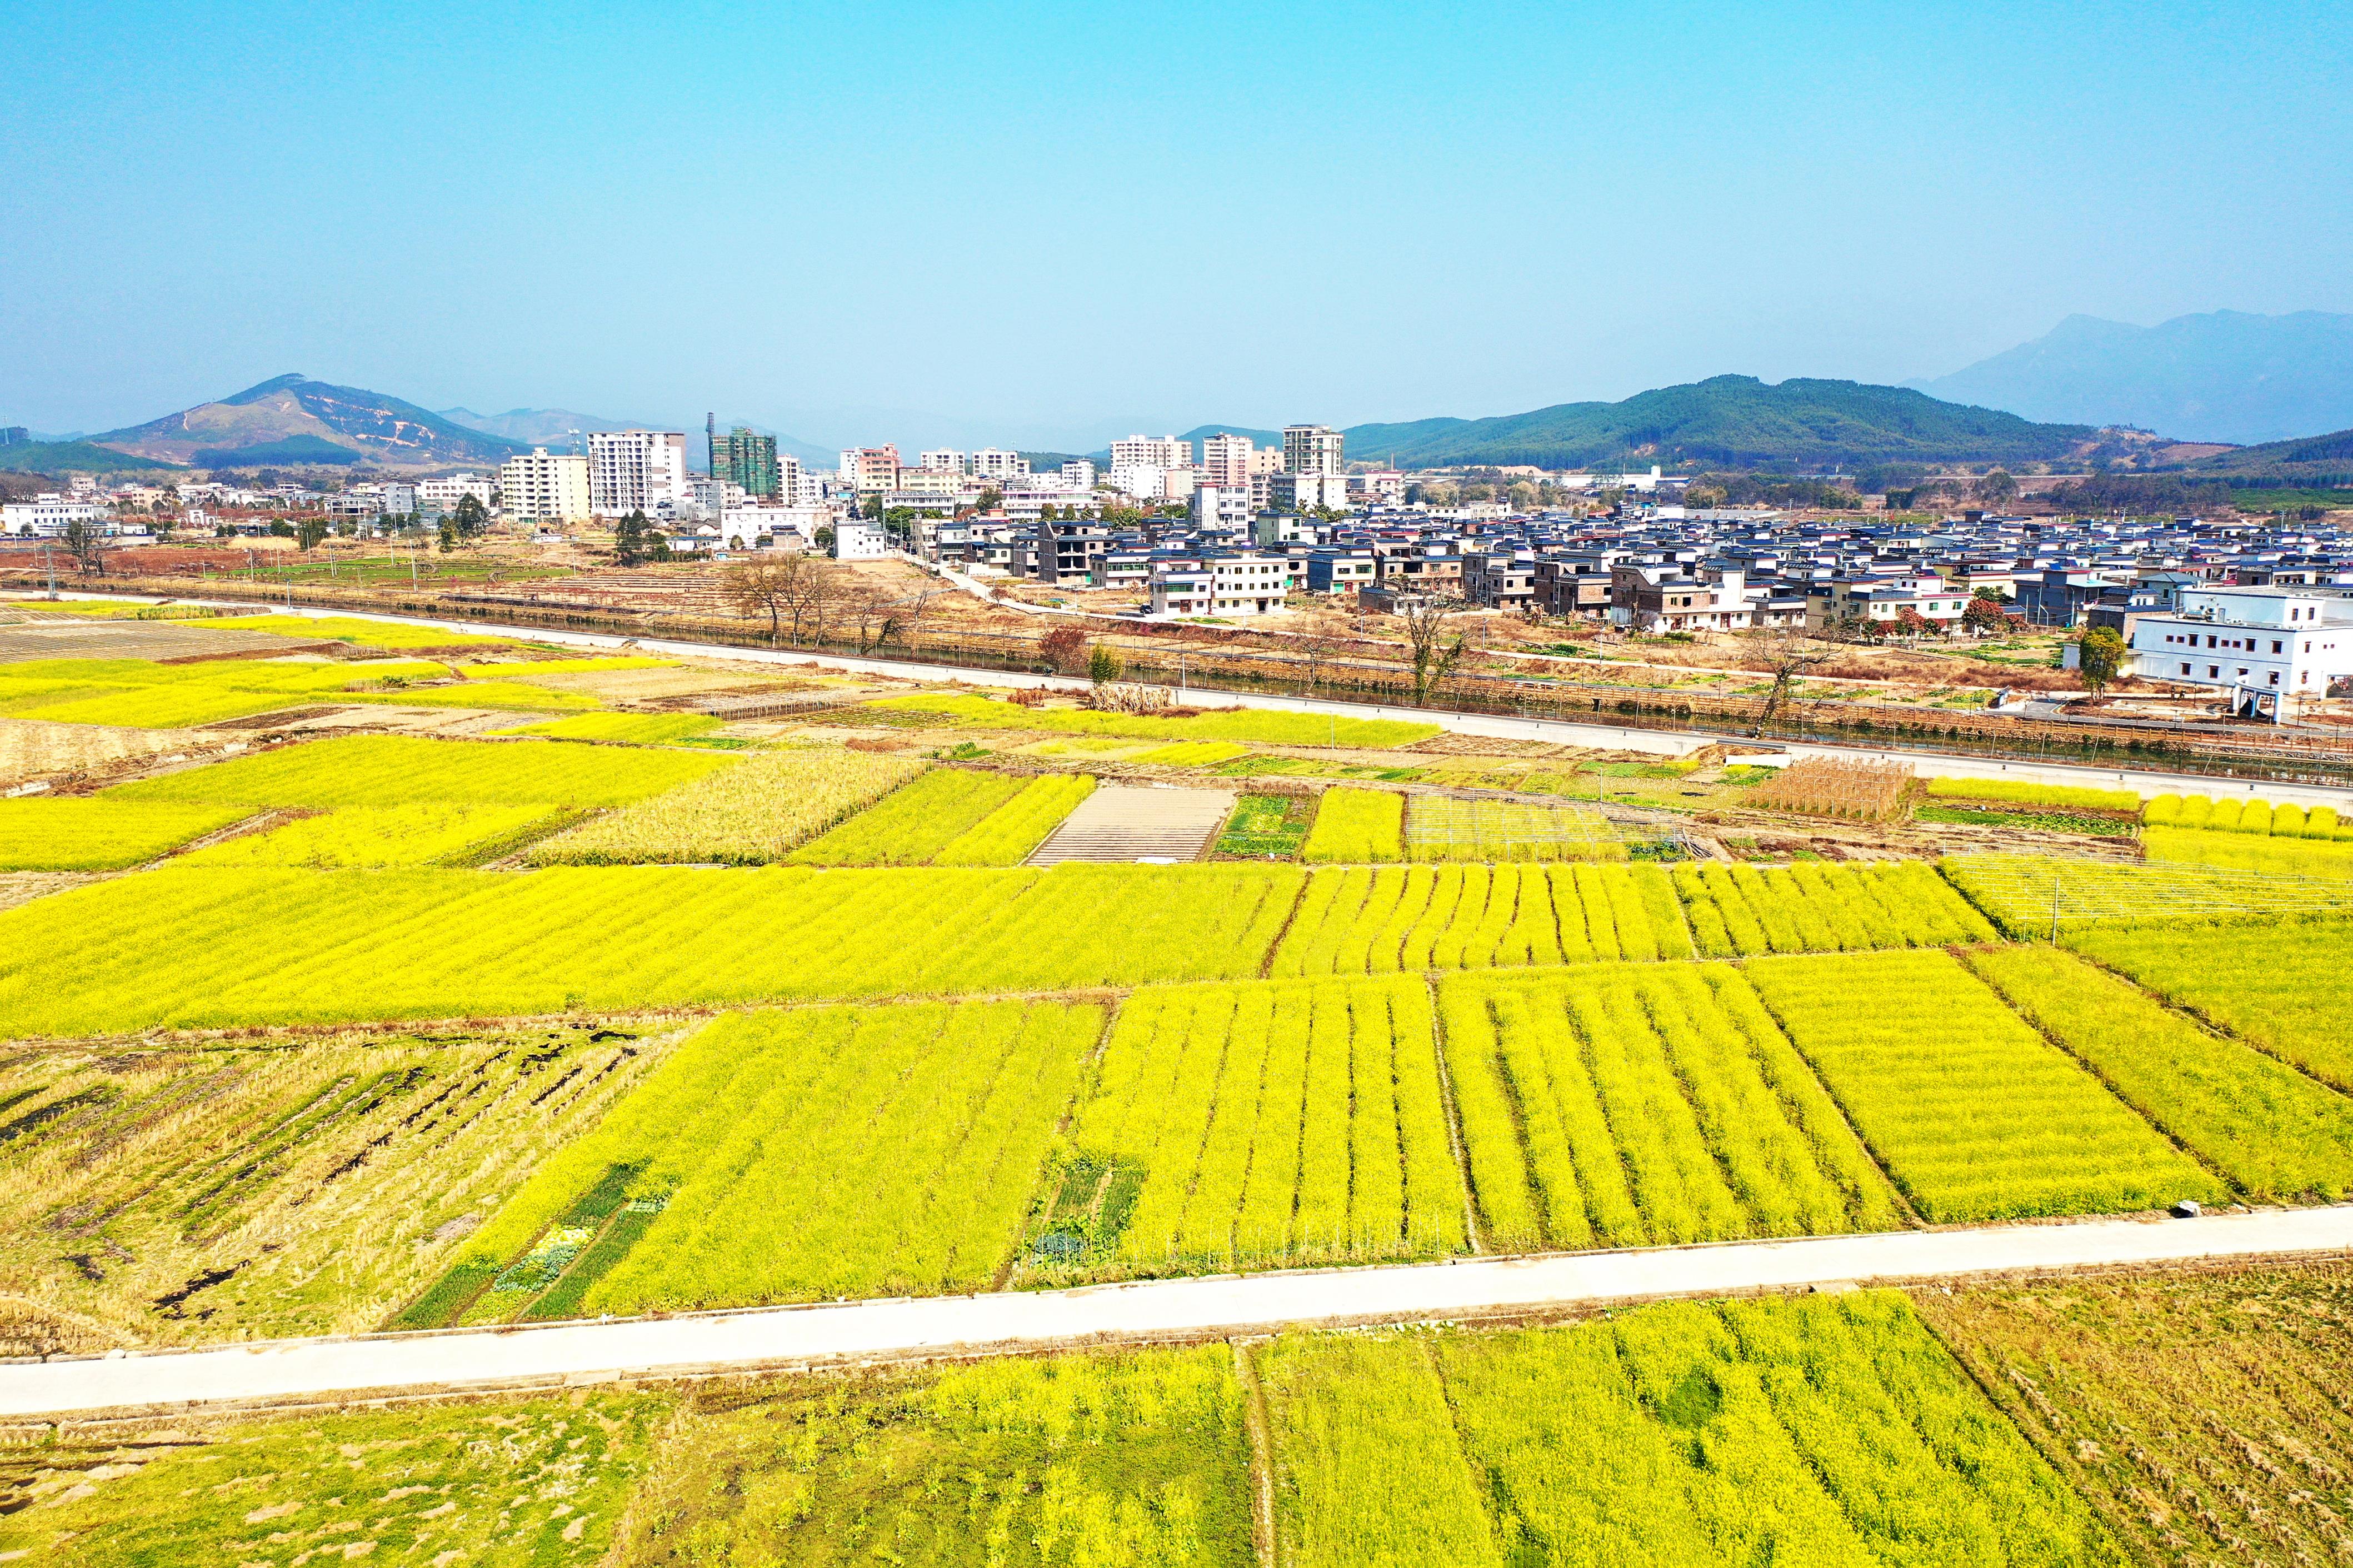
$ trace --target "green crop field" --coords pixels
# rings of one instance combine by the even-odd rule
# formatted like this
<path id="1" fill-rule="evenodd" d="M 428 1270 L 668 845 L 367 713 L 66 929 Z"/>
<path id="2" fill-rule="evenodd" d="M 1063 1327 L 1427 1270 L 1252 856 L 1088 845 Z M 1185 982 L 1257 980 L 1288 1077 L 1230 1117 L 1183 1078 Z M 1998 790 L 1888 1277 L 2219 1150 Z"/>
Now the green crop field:
<path id="1" fill-rule="evenodd" d="M 818 1009 L 731 1016 L 713 1023 L 670 1058 L 590 1133 L 552 1159 L 491 1221 L 469 1238 L 451 1270 L 403 1317 L 409 1326 L 535 1319 L 987 1288 L 1008 1263 L 1052 1133 L 1103 1023 L 1098 1007 L 1014 1002 Z"/>
<path id="2" fill-rule="evenodd" d="M 1409 1258 L 1457 1253 L 1465 1247 L 1464 1203 L 1448 1142 L 1428 989 L 1419 980 L 1246 984 L 1143 989 L 1124 1005 L 1103 1063 L 1101 1085 L 1074 1126 L 1074 1148 L 1032 1253 L 1040 1260 L 1136 1271 Z"/>
<path id="3" fill-rule="evenodd" d="M 243 807 L 120 800 L 107 797 L 0 799 L 0 871 L 90 871 L 118 869 L 142 864 L 229 826 L 251 814 Z"/>
<path id="4" fill-rule="evenodd" d="M 1989 1405 L 1898 1294 L 1873 1292 L 1810 1300 L 1654 1306 L 1574 1327 L 1477 1334 L 1285 1337 L 1259 1354 L 1271 1409 L 1282 1563 L 1307 1568 L 1378 1563 L 1658 1565 L 1788 1563 L 1810 1565 L 2121 1564 L 2126 1561 L 2091 1509 Z"/>
<path id="5" fill-rule="evenodd" d="M 1892 1192 L 1817 1081 L 1738 973 L 1725 965 L 1610 965 L 1550 972 L 1452 976 L 1440 988 L 1448 1056 L 1470 1167 L 1488 1243 L 1498 1250 L 1634 1246 L 1890 1228 L 1900 1219 Z"/>
<path id="6" fill-rule="evenodd" d="M 678 752 L 559 745 L 536 742 L 455 742 L 396 736 L 359 736 L 307 742 L 111 788 L 105 798 L 229 805 L 322 807 L 441 802 L 461 805 L 619 805 L 709 777 L 737 763 L 730 757 Z"/>
<path id="7" fill-rule="evenodd" d="M 1761 959 L 1743 971 L 1797 1047 L 1815 1064 L 1862 1136 L 1925 1217 L 1938 1222 L 2158 1207 L 2187 1197 L 2214 1202 L 2226 1194 L 2221 1183 L 2172 1146 L 2082 1067 L 2040 1036 L 1948 954 L 1936 952 Z"/>
<path id="8" fill-rule="evenodd" d="M 1326 868 L 1315 871 L 1271 966 L 1275 975 L 1359 974 L 1580 962 L 1596 958 L 1644 960 L 1692 956 L 1691 940 L 1664 871 L 1650 866 L 1558 865 Z"/>

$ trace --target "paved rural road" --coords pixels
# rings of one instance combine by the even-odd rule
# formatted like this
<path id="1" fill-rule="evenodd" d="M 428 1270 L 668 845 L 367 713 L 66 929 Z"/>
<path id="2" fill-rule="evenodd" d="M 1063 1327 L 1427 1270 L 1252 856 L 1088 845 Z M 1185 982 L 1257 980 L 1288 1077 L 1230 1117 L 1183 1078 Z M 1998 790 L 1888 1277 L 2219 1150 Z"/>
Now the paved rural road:
<path id="1" fill-rule="evenodd" d="M 1648 1298 L 2188 1260 L 2353 1251 L 2353 1205 L 2211 1215 L 2195 1220 L 2109 1219 L 1938 1232 L 1926 1231 L 1136 1283 L 1060 1291 L 899 1300 L 537 1327 L 308 1341 L 0 1366 L 0 1417 L 288 1398 L 332 1393 L 494 1385 L 976 1352 L 1021 1352 L 1126 1339 L 1207 1337 L 1285 1326 L 1412 1321 Z"/>
<path id="2" fill-rule="evenodd" d="M 1777 741 L 1779 761 L 1818 756 L 1901 763 L 1919 774 L 2022 780 L 2038 784 L 2134 789 L 2147 798 L 2163 793 L 2238 796 L 2353 810 L 2353 789 L 2220 775 L 2101 768 L 1914 749 L 1890 749 Z M 671 656 L 722 658 L 763 664 L 809 665 L 920 680 L 950 680 L 1004 688 L 1042 688 L 1079 693 L 1089 689 L 1086 679 L 787 649 L 764 649 L 484 622 L 261 603 L 256 607 L 271 613 L 320 618 L 332 616 L 426 626 L 480 635 L 506 635 L 567 646 Z M 1431 723 L 1458 733 L 1676 756 L 1738 738 L 1727 734 L 1382 706 L 1263 693 L 1203 689 L 1180 695 L 1195 705 L 1250 708 L 1356 719 L 1381 718 Z M 61 598 L 114 601 L 152 596 L 67 593 Z M 207 600 L 191 597 L 174 602 L 257 605 L 252 598 Z"/>

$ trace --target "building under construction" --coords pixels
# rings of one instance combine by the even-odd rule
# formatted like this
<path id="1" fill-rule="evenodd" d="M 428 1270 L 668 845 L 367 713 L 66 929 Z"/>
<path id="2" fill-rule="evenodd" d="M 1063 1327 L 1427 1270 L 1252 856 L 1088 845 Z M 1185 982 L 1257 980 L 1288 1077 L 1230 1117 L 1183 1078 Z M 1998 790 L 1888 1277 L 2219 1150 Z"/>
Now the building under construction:
<path id="1" fill-rule="evenodd" d="M 736 483 L 749 496 L 774 500 L 778 494 L 780 481 L 776 438 L 772 436 L 757 434 L 740 425 L 723 437 L 711 426 L 709 431 L 712 479 Z"/>

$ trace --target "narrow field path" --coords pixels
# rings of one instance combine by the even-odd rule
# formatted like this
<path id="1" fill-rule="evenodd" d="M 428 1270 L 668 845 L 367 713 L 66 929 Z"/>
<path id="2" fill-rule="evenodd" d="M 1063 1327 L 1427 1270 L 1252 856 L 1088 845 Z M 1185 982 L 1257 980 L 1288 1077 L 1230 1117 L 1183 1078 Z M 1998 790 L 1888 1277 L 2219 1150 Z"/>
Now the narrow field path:
<path id="1" fill-rule="evenodd" d="M 1132 1341 L 1198 1339 L 1280 1329 L 1441 1320 L 1622 1300 L 2226 1258 L 2353 1252 L 2353 1205 L 2166 1220 L 2136 1218 L 1869 1235 L 1145 1282 L 1055 1291 L 881 1300 L 636 1320 L 301 1341 L 0 1366 L 0 1416 L 296 1399 L 334 1393 L 398 1394 L 955 1354 L 1010 1353 Z"/>

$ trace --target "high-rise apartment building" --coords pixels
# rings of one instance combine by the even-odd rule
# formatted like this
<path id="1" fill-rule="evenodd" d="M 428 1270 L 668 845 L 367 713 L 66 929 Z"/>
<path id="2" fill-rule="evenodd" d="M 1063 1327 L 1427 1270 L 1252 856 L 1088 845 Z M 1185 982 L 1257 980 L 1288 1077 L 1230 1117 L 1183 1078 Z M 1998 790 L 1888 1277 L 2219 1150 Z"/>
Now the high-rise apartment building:
<path id="1" fill-rule="evenodd" d="M 499 470 L 498 487 L 501 509 L 509 517 L 525 521 L 571 522 L 586 520 L 592 512 L 589 459 L 575 454 L 550 454 L 543 447 L 507 459 Z"/>
<path id="2" fill-rule="evenodd" d="M 1017 452 L 990 448 L 972 453 L 969 471 L 976 477 L 992 479 L 1004 479 L 1026 477 L 1030 472 L 1029 462 Z"/>
<path id="3" fill-rule="evenodd" d="M 1283 470 L 1289 473 L 1305 475 L 1344 475 L 1343 436 L 1329 427 L 1312 425 L 1287 426 L 1283 432 Z"/>
<path id="4" fill-rule="evenodd" d="M 734 483 L 748 496 L 772 500 L 779 494 L 779 473 L 777 442 L 774 436 L 757 434 L 739 425 L 723 436 L 711 436 L 711 476 L 713 479 Z"/>
<path id="5" fill-rule="evenodd" d="M 672 506 L 691 499 L 687 477 L 685 433 L 626 430 L 589 433 L 587 458 L 591 510 L 597 516 L 620 517 L 638 510 L 650 516 L 665 501 Z"/>
<path id="6" fill-rule="evenodd" d="M 887 491 L 896 487 L 901 460 L 895 442 L 879 447 L 849 449 L 843 452 L 840 469 L 842 479 L 859 492 Z"/>
<path id="7" fill-rule="evenodd" d="M 928 471 L 963 474 L 969 471 L 968 458 L 963 451 L 952 449 L 936 449 L 923 452 L 919 457 L 919 468 Z"/>
<path id="8" fill-rule="evenodd" d="M 1110 443 L 1111 466 L 1114 470 L 1123 468 L 1167 469 L 1192 467 L 1191 443 L 1173 437 L 1152 437 L 1137 435 Z"/>
<path id="9" fill-rule="evenodd" d="M 1204 439 L 1201 447 L 1203 483 L 1219 489 L 1246 488 L 1252 468 L 1254 445 L 1249 437 L 1222 433 Z"/>

